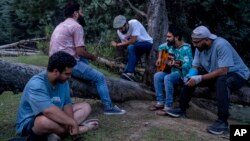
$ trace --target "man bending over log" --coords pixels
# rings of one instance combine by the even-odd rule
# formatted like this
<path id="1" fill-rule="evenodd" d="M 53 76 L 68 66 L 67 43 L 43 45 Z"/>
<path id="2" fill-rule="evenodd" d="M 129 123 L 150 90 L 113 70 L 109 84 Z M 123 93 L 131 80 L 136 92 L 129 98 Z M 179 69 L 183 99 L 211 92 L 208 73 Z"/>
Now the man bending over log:
<path id="1" fill-rule="evenodd" d="M 118 42 L 112 41 L 111 44 L 112 46 L 118 48 L 125 47 L 123 46 L 127 47 L 128 57 L 128 62 L 121 76 L 123 78 L 130 81 L 136 81 L 134 75 L 136 65 L 139 60 L 143 54 L 149 54 L 153 44 L 153 40 L 147 32 L 143 25 L 137 20 L 136 19 L 132 19 L 128 21 L 127 20 L 123 15 L 119 15 L 117 16 L 116 16 L 113 22 L 113 26 L 116 30 L 117 28 L 117 33 L 121 41 L 122 42 Z"/>

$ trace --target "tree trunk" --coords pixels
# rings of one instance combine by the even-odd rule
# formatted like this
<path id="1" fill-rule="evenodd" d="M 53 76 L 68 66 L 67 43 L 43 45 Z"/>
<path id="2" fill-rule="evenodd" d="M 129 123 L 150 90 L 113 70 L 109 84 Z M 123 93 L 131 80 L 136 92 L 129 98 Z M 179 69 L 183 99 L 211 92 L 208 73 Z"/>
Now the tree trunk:
<path id="1" fill-rule="evenodd" d="M 45 68 L 32 65 L 29 65 L 20 63 L 16 63 L 0 60 L 0 94 L 5 91 L 11 91 L 15 93 L 22 92 L 25 86 L 25 85 L 32 76 L 46 69 Z M 150 91 L 148 87 L 144 84 L 128 81 L 117 78 L 110 77 L 106 77 L 107 82 L 110 93 L 111 99 L 114 101 L 125 101 L 134 99 L 143 100 L 155 100 L 154 92 Z M 83 81 L 75 78 L 70 78 L 71 91 L 72 97 L 91 98 L 99 98 L 95 86 L 87 81 Z M 239 90 L 230 95 L 230 101 L 236 103 L 246 105 L 250 105 L 250 87 L 244 86 Z M 197 97 L 202 97 L 208 99 L 215 99 L 215 93 L 205 88 L 197 88 L 194 94 L 196 98 Z"/>
<path id="2" fill-rule="evenodd" d="M 5 91 L 11 91 L 15 93 L 22 92 L 25 86 L 25 85 L 32 76 L 46 69 L 46 68 L 42 67 L 38 67 L 33 65 L 29 65 L 20 63 L 16 63 L 0 60 L 0 94 Z M 147 88 L 146 85 L 134 82 L 132 82 L 124 80 L 117 78 L 108 77 L 106 78 L 110 93 L 111 99 L 114 101 L 124 101 L 132 99 L 149 100 L 153 100 L 154 98 L 154 93 Z M 75 78 L 71 78 L 70 80 L 71 88 L 71 92 L 72 96 L 78 97 L 89 98 L 100 98 L 97 94 L 96 88 L 93 84 L 88 82 L 89 81 L 82 81 Z"/>
<path id="3" fill-rule="evenodd" d="M 152 79 L 156 69 L 155 68 L 155 62 L 158 56 L 158 47 L 161 43 L 165 42 L 166 37 L 165 36 L 167 32 L 168 26 L 168 18 L 167 13 L 166 4 L 165 0 L 149 0 L 148 3 L 148 13 L 147 11 L 148 17 L 148 31 L 151 36 L 152 36 L 154 44 L 153 43 L 153 47 L 149 56 L 149 58 L 146 71 L 144 77 L 145 75 L 145 83 L 150 86 L 153 84 Z"/>

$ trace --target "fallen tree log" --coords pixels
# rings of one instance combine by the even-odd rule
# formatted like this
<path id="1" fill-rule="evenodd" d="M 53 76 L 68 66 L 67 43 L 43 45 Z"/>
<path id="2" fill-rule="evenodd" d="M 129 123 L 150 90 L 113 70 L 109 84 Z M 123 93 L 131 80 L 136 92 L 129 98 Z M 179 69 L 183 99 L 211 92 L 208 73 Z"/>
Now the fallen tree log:
<path id="1" fill-rule="evenodd" d="M 233 92 L 230 96 L 230 100 L 231 102 L 240 104 L 245 105 L 250 105 L 250 87 L 246 86 L 244 86 L 238 90 Z M 200 87 L 196 88 L 196 89 L 194 93 L 194 96 L 197 97 L 208 99 L 215 99 L 215 92 L 211 90 L 207 87 Z"/>
<path id="2" fill-rule="evenodd" d="M 45 40 L 48 38 L 42 37 L 44 38 L 39 38 L 24 40 L 22 40 L 14 43 L 3 45 L 0 46 L 0 49 L 9 48 L 10 48 L 26 43 L 38 41 Z"/>
<path id="3" fill-rule="evenodd" d="M 15 93 L 21 92 L 27 82 L 33 75 L 46 69 L 45 68 L 36 66 L 19 63 L 15 63 L 2 60 L 0 60 L 0 94 L 5 91 L 12 91 Z M 154 100 L 154 92 L 150 91 L 146 85 L 140 83 L 132 82 L 124 80 L 117 78 L 110 77 L 106 77 L 107 83 L 109 88 L 111 99 L 115 101 L 124 101 L 133 99 L 148 100 Z M 86 81 L 79 80 L 75 78 L 70 79 L 71 84 L 72 96 L 76 97 L 89 98 L 98 98 L 96 89 L 94 85 Z M 250 87 L 244 86 L 239 90 L 230 95 L 231 101 L 232 102 L 244 105 L 250 105 Z M 215 99 L 215 93 L 205 88 L 197 88 L 195 92 L 195 97 L 201 97 L 209 99 Z"/>
<path id="4" fill-rule="evenodd" d="M 28 80 L 34 75 L 44 70 L 45 70 L 45 68 L 32 65 L 28 65 L 26 64 L 9 62 L 9 61 L 0 60 L 0 94 L 5 91 L 11 91 L 15 93 L 22 92 L 23 89 Z M 132 99 L 149 100 L 153 100 L 154 98 L 154 93 L 147 88 L 146 85 L 140 83 L 132 82 L 117 78 L 110 77 L 106 77 L 107 83 L 109 88 L 111 99 L 114 101 L 124 101 Z M 73 97 L 92 98 L 99 98 L 95 86 L 87 81 L 82 81 L 75 78 L 71 78 L 70 80 L 71 84 L 71 93 Z"/>
<path id="5" fill-rule="evenodd" d="M 125 68 L 125 64 L 121 63 L 120 63 L 106 59 L 107 58 L 98 57 L 97 61 L 96 59 L 97 64 L 105 66 L 109 68 L 114 69 L 120 70 L 121 69 L 123 70 Z M 135 70 L 136 72 L 143 73 L 145 72 L 145 68 L 140 68 L 136 67 Z"/>
<path id="6" fill-rule="evenodd" d="M 34 55 L 39 53 L 39 51 L 30 52 L 22 50 L 14 51 L 4 50 L 0 50 L 0 56 L 9 56 L 7 57 L 11 56 L 14 57 L 22 55 L 25 56 L 23 55 L 28 56 Z"/>

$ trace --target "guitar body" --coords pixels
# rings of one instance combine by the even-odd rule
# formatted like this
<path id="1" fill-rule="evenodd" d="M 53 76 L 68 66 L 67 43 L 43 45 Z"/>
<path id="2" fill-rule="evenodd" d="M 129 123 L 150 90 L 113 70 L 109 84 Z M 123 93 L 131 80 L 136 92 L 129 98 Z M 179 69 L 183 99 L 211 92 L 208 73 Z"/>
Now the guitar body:
<path id="1" fill-rule="evenodd" d="M 167 51 L 163 51 L 161 57 L 162 62 L 161 63 L 158 67 L 157 65 L 157 71 L 164 71 L 165 70 L 167 65 L 166 62 L 168 61 L 168 57 L 169 55 Z"/>
<path id="2" fill-rule="evenodd" d="M 164 71 L 162 72 L 170 73 L 171 71 L 171 66 L 170 68 L 167 64 L 169 63 L 167 62 L 174 61 L 174 54 L 170 53 L 166 52 L 168 51 L 163 51 L 161 57 L 162 61 L 160 65 L 158 66 L 157 67 L 157 71 Z"/>

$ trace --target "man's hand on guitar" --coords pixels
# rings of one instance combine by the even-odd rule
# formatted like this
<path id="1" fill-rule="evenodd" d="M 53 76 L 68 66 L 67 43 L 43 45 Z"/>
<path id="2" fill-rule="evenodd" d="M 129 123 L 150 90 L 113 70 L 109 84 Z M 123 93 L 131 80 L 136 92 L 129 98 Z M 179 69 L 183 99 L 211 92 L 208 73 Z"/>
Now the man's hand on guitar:
<path id="1" fill-rule="evenodd" d="M 157 59 L 157 60 L 155 64 L 156 66 L 160 66 L 162 62 L 162 59 Z"/>
<path id="2" fill-rule="evenodd" d="M 169 67 L 173 67 L 175 64 L 175 60 L 169 60 L 168 59 L 167 64 Z"/>
<path id="3" fill-rule="evenodd" d="M 173 66 L 179 69 L 181 69 L 182 65 L 182 61 L 178 60 L 174 60 L 174 65 Z"/>

